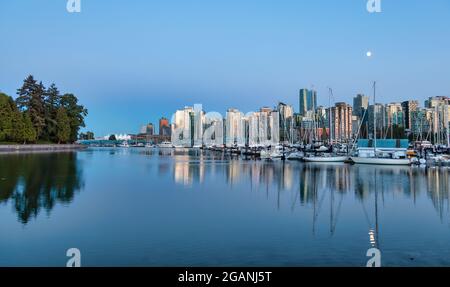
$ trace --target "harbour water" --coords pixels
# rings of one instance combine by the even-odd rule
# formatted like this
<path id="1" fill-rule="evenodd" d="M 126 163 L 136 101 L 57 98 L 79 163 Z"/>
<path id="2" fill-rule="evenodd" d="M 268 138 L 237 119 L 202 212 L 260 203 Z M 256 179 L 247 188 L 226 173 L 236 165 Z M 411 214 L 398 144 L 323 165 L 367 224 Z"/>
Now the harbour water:
<path id="1" fill-rule="evenodd" d="M 382 266 L 450 266 L 450 168 L 390 167 L 339 164 L 249 160 L 201 150 L 165 150 L 138 148 L 91 148 L 83 151 L 54 153 L 0 154 L 0 266 L 66 266 L 66 249 L 78 248 L 82 255 L 82 266 L 366 266 L 366 251 L 375 246 L 381 250 Z"/>

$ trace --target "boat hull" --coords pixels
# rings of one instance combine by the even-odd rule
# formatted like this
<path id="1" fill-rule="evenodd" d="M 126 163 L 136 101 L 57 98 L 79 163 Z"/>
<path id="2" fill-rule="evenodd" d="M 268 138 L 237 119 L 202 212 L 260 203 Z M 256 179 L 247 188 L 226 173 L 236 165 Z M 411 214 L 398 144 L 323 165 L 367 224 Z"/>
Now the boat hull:
<path id="1" fill-rule="evenodd" d="M 349 158 L 345 156 L 337 156 L 335 157 L 305 157 L 302 159 L 306 162 L 344 162 Z"/>
<path id="2" fill-rule="evenodd" d="M 383 165 L 410 165 L 411 163 L 409 159 L 398 159 L 378 158 L 372 158 L 354 157 L 349 158 L 355 163 L 358 164 L 364 164 Z"/>

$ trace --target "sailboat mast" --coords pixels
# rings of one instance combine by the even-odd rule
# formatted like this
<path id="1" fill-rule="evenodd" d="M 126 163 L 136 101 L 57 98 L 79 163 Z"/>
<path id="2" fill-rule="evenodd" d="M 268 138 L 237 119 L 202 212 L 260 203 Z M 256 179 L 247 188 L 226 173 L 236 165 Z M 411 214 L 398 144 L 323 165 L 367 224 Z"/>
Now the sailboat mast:
<path id="1" fill-rule="evenodd" d="M 333 143 L 332 128 L 331 124 L 332 126 L 331 116 L 332 112 L 331 114 L 331 102 L 332 90 L 333 89 L 329 88 L 329 93 L 330 91 L 329 98 L 329 126 L 330 142 L 332 147 Z"/>
<path id="2" fill-rule="evenodd" d="M 376 107 L 376 83 L 374 80 L 373 87 L 373 92 L 374 104 L 373 102 L 374 110 L 374 151 L 376 157 L 377 139 L 377 130 Z"/>

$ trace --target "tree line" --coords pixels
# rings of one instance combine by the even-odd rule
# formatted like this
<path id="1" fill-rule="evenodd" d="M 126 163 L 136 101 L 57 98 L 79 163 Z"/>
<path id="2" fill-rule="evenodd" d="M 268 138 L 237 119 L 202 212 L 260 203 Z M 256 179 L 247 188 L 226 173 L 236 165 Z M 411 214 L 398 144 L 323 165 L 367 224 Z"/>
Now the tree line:
<path id="1" fill-rule="evenodd" d="M 74 143 L 78 138 L 78 133 L 81 127 L 85 127 L 84 119 L 88 113 L 87 109 L 82 105 L 78 104 L 78 100 L 76 96 L 69 93 L 61 94 L 55 84 L 51 84 L 47 89 L 41 82 L 36 81 L 31 74 L 24 81 L 22 87 L 17 90 L 17 96 L 15 100 L 11 97 L 3 93 L 0 93 L 0 142 L 31 143 L 41 142 L 64 143 Z"/>

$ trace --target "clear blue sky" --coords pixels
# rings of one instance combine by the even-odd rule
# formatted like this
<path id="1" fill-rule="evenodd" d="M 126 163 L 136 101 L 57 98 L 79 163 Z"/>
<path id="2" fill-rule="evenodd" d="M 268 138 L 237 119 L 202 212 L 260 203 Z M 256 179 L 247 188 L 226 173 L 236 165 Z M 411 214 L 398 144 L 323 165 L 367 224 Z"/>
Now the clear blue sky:
<path id="1" fill-rule="evenodd" d="M 48 85 L 54 81 L 63 92 L 73 92 L 89 110 L 86 127 L 99 135 L 115 132 L 137 132 L 140 125 L 150 121 L 156 125 L 160 116 L 170 117 L 177 108 L 201 102 L 207 111 L 225 112 L 227 107 L 235 107 L 247 112 L 282 101 L 292 104 L 298 110 L 298 88 L 315 86 L 319 93 L 319 104 L 328 104 L 327 86 L 333 87 L 336 100 L 350 102 L 357 92 L 370 93 L 370 81 L 379 81 L 379 101 L 384 102 L 399 101 L 413 98 L 422 101 L 429 96 L 450 95 L 450 0 L 382 0 L 382 14 L 368 14 L 365 0 L 292 0 L 229 0 L 225 1 L 195 0 L 126 1 L 122 0 L 82 0 L 82 13 L 69 15 L 66 10 L 66 0 L 1 0 L 0 5 L 0 90 L 13 96 L 25 77 L 30 73 Z M 375 54 L 371 60 L 365 56 L 368 49 Z"/>

